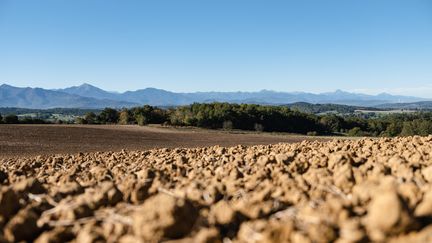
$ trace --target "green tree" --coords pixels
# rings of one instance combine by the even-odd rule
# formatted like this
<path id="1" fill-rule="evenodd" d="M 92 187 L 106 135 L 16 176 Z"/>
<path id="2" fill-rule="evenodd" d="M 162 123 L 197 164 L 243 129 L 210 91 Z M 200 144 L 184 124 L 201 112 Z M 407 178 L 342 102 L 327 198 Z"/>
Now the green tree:
<path id="1" fill-rule="evenodd" d="M 412 122 L 407 122 L 409 121 L 403 123 L 403 125 L 402 130 L 400 134 L 402 136 L 409 136 L 416 135 L 416 129 L 413 125 Z"/>
<path id="2" fill-rule="evenodd" d="M 136 118 L 136 121 L 139 126 L 143 126 L 148 124 L 148 121 L 146 117 L 142 114 L 137 114 L 135 120 Z"/>
<path id="3" fill-rule="evenodd" d="M 84 117 L 85 124 L 96 124 L 97 122 L 97 115 L 93 112 L 88 112 Z"/>
<path id="4" fill-rule="evenodd" d="M 75 123 L 78 124 L 87 124 L 87 122 L 84 118 L 80 117 L 78 117 L 75 119 Z"/>
<path id="5" fill-rule="evenodd" d="M 131 123 L 131 118 L 130 111 L 126 109 L 124 109 L 120 112 L 119 117 L 119 124 L 122 125 L 127 125 Z"/>
<path id="6" fill-rule="evenodd" d="M 330 131 L 333 132 L 340 132 L 341 128 L 342 130 L 343 118 L 340 117 L 335 115 L 326 115 L 322 117 L 321 117 L 319 122 L 326 128 Z"/>
<path id="7" fill-rule="evenodd" d="M 387 136 L 392 137 L 397 136 L 401 133 L 402 129 L 402 127 L 399 123 L 395 122 L 391 122 L 386 128 L 384 132 L 380 135 L 385 136 Z"/>
<path id="8" fill-rule="evenodd" d="M 106 108 L 99 114 L 98 119 L 102 124 L 114 124 L 118 123 L 119 118 L 119 114 L 117 110 L 110 108 Z"/>
<path id="9" fill-rule="evenodd" d="M 417 135 L 426 136 L 430 134 L 432 134 L 432 122 L 427 120 L 417 120 L 415 123 L 416 128 L 417 126 L 418 132 L 417 130 Z"/>
<path id="10" fill-rule="evenodd" d="M 348 136 L 364 136 L 364 134 L 360 127 L 355 127 L 351 129 L 348 132 Z"/>
<path id="11" fill-rule="evenodd" d="M 165 111 L 161 109 L 147 105 L 146 105 L 142 107 L 137 107 L 130 110 L 132 122 L 135 122 L 140 125 L 151 124 L 160 124 L 164 123 L 169 120 L 168 115 L 168 111 Z M 173 120 L 174 122 L 174 118 L 172 118 Z M 180 121 L 177 122 L 180 123 Z"/>
<path id="12" fill-rule="evenodd" d="M 17 116 L 13 114 L 8 114 L 10 115 L 6 115 L 3 119 L 4 123 L 9 124 L 18 124 L 19 122 L 18 116 Z"/>

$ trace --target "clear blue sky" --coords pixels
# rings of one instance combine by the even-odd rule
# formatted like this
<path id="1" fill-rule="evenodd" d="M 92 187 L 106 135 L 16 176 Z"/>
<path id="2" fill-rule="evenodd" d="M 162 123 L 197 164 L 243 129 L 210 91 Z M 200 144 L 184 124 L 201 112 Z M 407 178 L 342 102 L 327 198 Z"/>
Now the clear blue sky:
<path id="1" fill-rule="evenodd" d="M 155 1 L 63 0 L 0 0 L 0 82 L 18 86 L 56 88 L 80 84 L 87 82 L 108 90 L 122 91 L 148 87 L 155 87 L 175 91 L 225 91 L 242 90 L 249 91 L 265 89 L 284 91 L 300 91 L 323 92 L 338 89 L 371 93 L 387 92 L 427 97 L 432 98 L 432 1 L 428 0 L 299 0 L 295 1 L 251 0 L 159 0 Z"/>

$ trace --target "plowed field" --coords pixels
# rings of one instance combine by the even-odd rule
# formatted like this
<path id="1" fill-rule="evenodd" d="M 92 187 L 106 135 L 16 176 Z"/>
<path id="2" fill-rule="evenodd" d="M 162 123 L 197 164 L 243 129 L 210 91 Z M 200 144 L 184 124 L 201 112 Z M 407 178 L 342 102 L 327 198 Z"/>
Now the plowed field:
<path id="1" fill-rule="evenodd" d="M 135 150 L 142 150 L 156 148 L 197 147 L 220 145 L 223 146 L 268 144 L 282 142 L 298 142 L 304 140 L 326 140 L 323 138 L 313 138 L 304 136 L 292 135 L 279 135 L 213 131 L 200 129 L 185 129 L 131 126 L 87 125 L 82 126 L 76 125 L 0 125 L 0 157 L 20 157 L 30 155 L 88 152 L 111 151 L 121 151 L 122 149 Z"/>
<path id="2" fill-rule="evenodd" d="M 432 242 L 432 136 L 388 139 L 336 140 L 325 142 L 284 143 L 272 145 L 220 147 L 156 149 L 137 151 L 79 153 L 66 155 L 3 159 L 0 164 L 0 241 L 73 242 L 346 242 Z"/>

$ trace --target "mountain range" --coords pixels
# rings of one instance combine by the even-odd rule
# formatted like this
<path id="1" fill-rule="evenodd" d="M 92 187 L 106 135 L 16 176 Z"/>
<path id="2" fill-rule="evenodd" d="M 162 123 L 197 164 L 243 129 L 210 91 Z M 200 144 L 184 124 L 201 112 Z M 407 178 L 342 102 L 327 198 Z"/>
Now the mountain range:
<path id="1" fill-rule="evenodd" d="M 32 88 L 28 87 L 24 88 L 16 87 L 5 84 L 0 86 L 0 107 L 13 107 L 39 109 L 56 108 L 97 108 L 112 107 L 116 108 L 137 106 L 146 104 L 156 106 L 172 106 L 185 105 L 197 102 L 222 102 L 241 103 L 272 104 L 276 105 L 287 104 L 298 102 L 306 102 L 314 104 L 338 104 L 368 107 L 379 106 L 392 106 L 388 104 L 403 104 L 407 107 L 415 107 L 416 102 L 421 102 L 422 106 L 432 105 L 432 102 L 427 99 L 417 97 L 393 95 L 385 93 L 374 95 L 347 92 L 340 90 L 333 92 L 322 93 L 318 94 L 303 92 L 280 92 L 265 90 L 254 92 L 207 92 L 179 93 L 153 88 L 147 88 L 134 91 L 127 91 L 122 93 L 106 91 L 92 85 L 84 83 L 83 85 L 54 90 L 39 88 Z"/>

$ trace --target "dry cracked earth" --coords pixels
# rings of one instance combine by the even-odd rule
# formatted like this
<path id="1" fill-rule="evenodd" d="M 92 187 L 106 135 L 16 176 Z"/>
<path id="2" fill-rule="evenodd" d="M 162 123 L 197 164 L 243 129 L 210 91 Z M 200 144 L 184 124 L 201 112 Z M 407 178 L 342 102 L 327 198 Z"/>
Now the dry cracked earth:
<path id="1" fill-rule="evenodd" d="M 335 140 L 328 142 L 307 142 L 258 146 L 215 147 L 180 149 L 159 149 L 144 151 L 101 152 L 58 156 L 42 156 L 31 158 L 4 159 L 0 164 L 0 242 L 34 241 L 39 242 L 177 242 L 432 242 L 432 136 L 387 139 Z"/>

